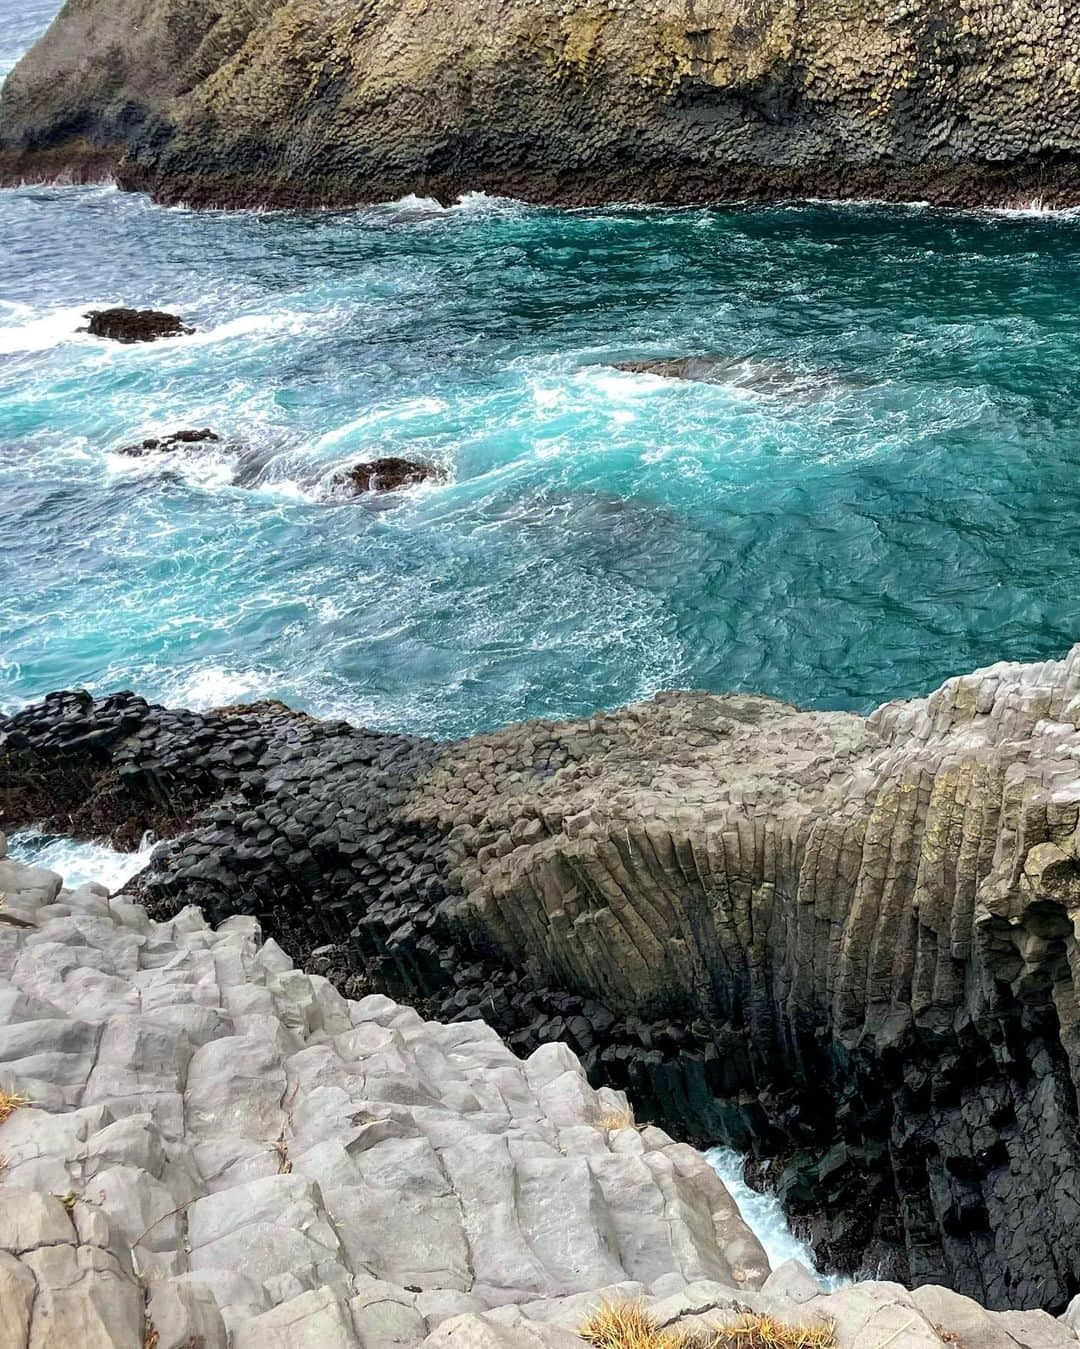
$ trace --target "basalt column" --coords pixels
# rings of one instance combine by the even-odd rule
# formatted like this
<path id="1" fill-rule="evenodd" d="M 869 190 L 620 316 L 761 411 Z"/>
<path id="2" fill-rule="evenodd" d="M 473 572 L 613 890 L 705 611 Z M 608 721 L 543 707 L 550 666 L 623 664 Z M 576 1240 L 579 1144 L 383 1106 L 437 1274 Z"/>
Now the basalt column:
<path id="1" fill-rule="evenodd" d="M 196 716 L 153 708 L 127 694 L 103 701 L 63 694 L 2 724 L 7 813 L 38 814 L 49 793 L 105 801 L 117 822 L 146 819 L 148 802 L 179 830 L 135 884 L 161 914 L 196 901 L 215 919 L 250 911 L 297 954 L 416 1002 L 443 1019 L 485 1017 L 520 1050 L 552 1038 L 571 1042 L 595 1078 L 630 1088 L 649 1113 L 689 1138 L 751 1150 L 829 1264 L 953 1286 L 991 1305 L 1061 1307 L 1080 1286 L 1080 1146 L 1077 1127 L 1080 862 L 1080 647 L 1061 663 L 998 667 L 949 682 L 927 700 L 885 706 L 871 717 L 803 711 L 762 698 L 675 694 L 581 722 L 530 722 L 454 744 L 367 733 L 342 723 L 320 723 L 273 705 Z"/>

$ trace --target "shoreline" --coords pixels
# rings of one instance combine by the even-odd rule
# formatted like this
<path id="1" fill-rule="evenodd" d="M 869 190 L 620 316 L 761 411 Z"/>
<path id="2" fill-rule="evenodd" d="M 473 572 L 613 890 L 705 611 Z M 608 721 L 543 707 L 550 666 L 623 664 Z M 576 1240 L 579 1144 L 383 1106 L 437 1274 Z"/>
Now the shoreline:
<path id="1" fill-rule="evenodd" d="M 342 210 L 387 204 L 410 195 L 432 199 L 445 209 L 472 192 L 512 200 L 528 206 L 575 210 L 642 207 L 700 209 L 743 206 L 749 209 L 786 204 L 915 206 L 941 210 L 1058 213 L 1080 208 L 1080 157 L 1069 157 L 1051 174 L 1036 160 L 1004 165 L 974 164 L 796 168 L 742 164 L 719 165 L 707 174 L 683 171 L 682 166 L 645 165 L 621 172 L 557 174 L 539 170 L 511 174 L 474 170 L 436 175 L 402 173 L 352 184 L 323 179 L 310 183 L 222 175 L 166 177 L 126 160 L 122 148 L 90 147 L 58 148 L 29 153 L 0 150 L 0 188 L 115 184 L 121 191 L 146 194 L 155 204 L 201 210 L 245 211 Z"/>
<path id="2" fill-rule="evenodd" d="M 250 915 L 300 963 L 345 989 L 377 990 L 441 1020 L 484 1019 L 519 1054 L 560 1039 L 578 1052 L 591 1080 L 632 1094 L 644 1117 L 689 1139 L 779 1160 L 777 1190 L 824 1266 L 853 1275 L 879 1266 L 897 1281 L 943 1283 L 989 1304 L 1065 1307 L 1080 1271 L 1058 1265 L 1069 1220 L 1067 1203 L 1034 1218 L 1025 1197 L 1080 1169 L 1067 1109 L 1071 1023 L 1054 1012 L 1077 997 L 1058 911 L 1072 892 L 1076 793 L 1061 796 L 1042 830 L 1025 823 L 1076 749 L 1080 645 L 1059 661 L 994 665 L 951 679 L 926 698 L 885 704 L 868 718 L 841 712 L 810 713 L 751 695 L 664 694 L 613 713 L 566 722 L 531 721 L 454 743 L 380 733 L 258 705 L 201 714 L 152 706 L 132 695 L 58 694 L 3 721 L 5 812 L 13 824 L 59 806 L 52 828 L 154 830 L 171 838 L 125 890 L 161 922 L 194 903 L 213 925 Z M 1062 1099 L 1042 1148 L 1028 1146 L 1048 1093 Z M 906 1233 L 903 1214 L 919 1214 L 941 1191 L 950 1207 Z M 932 1169 L 914 1165 L 932 1143 Z"/>

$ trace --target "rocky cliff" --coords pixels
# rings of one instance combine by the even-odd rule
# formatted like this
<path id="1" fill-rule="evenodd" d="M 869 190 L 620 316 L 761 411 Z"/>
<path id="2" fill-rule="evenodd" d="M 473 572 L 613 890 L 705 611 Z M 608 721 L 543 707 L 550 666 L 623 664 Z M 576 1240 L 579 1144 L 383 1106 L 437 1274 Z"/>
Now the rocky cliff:
<path id="1" fill-rule="evenodd" d="M 556 204 L 637 200 L 681 202 L 802 195 L 924 198 L 943 203 L 1015 203 L 1037 197 L 1057 206 L 1080 201 L 1080 9 L 1075 0 L 918 0 L 891 6 L 860 0 L 250 0 L 69 0 L 53 26 L 8 79 L 0 99 L 0 172 L 8 183 L 26 177 L 109 175 L 168 200 L 239 205 L 353 203 L 419 192 L 447 198 L 473 188 Z"/>
<path id="2" fill-rule="evenodd" d="M 348 1002 L 323 977 L 301 974 L 250 918 L 231 918 L 214 930 L 190 907 L 165 924 L 96 885 L 62 891 L 59 876 L 4 859 L 0 835 L 0 1346 L 9 1349 L 321 1349 L 586 1349 L 576 1332 L 598 1306 L 639 1302 L 659 1326 L 725 1349 L 763 1343 L 743 1335 L 713 1337 L 751 1311 L 819 1331 L 813 1342 L 841 1349 L 934 1349 L 944 1343 L 975 1349 L 1071 1349 L 1080 1305 L 1058 1322 L 1042 1311 L 992 1313 L 944 1289 L 869 1282 L 826 1295 L 805 1270 L 792 1264 L 770 1273 L 763 1251 L 704 1158 L 653 1127 L 636 1127 L 625 1097 L 592 1089 L 566 1046 L 547 1044 L 522 1062 L 482 1023 L 435 1024 L 379 995 Z M 687 1343 L 671 1335 L 655 1348 Z"/>
<path id="3" fill-rule="evenodd" d="M 521 1053 L 560 1039 L 580 1053 L 592 1080 L 631 1090 L 642 1115 L 700 1143 L 725 1141 L 756 1154 L 829 1265 L 951 1286 L 993 1306 L 1062 1308 L 1080 1288 L 1079 951 L 1075 927 L 1080 897 L 1080 646 L 1064 661 L 1000 666 L 950 681 L 926 700 L 884 706 L 872 716 L 805 712 L 761 698 L 674 694 L 583 722 L 531 722 L 453 745 L 365 732 L 343 723 L 321 723 L 273 704 L 203 715 L 154 708 L 132 695 L 58 694 L 0 724 L 0 806 L 8 823 L 48 817 L 71 832 L 136 834 L 148 826 L 179 836 L 160 847 L 136 887 L 159 918 L 198 902 L 213 922 L 253 914 L 295 955 L 350 989 L 372 987 L 415 1002 L 443 1020 L 484 1018 Z"/>

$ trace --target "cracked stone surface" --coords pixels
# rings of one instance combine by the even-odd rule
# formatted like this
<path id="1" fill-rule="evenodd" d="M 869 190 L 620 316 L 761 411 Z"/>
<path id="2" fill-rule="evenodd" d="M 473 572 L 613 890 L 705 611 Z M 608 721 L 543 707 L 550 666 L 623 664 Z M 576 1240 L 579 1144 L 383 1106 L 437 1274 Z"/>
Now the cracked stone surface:
<path id="1" fill-rule="evenodd" d="M 670 1274 L 754 1288 L 768 1275 L 767 1260 L 713 1172 L 697 1153 L 654 1129 L 635 1130 L 623 1095 L 589 1088 L 579 1063 L 565 1045 L 544 1046 L 523 1063 L 483 1023 L 437 1025 L 379 995 L 348 1003 L 325 978 L 298 973 L 274 942 L 262 943 L 255 920 L 235 917 L 213 932 L 194 908 L 161 925 L 95 886 L 62 892 L 58 876 L 4 860 L 0 932 L 0 1085 L 29 1099 L 0 1128 L 4 1188 L 0 1200 L 0 1276 L 16 1330 L 10 1343 L 126 1344 L 141 1332 L 144 1288 L 152 1293 L 155 1323 L 220 1325 L 219 1311 L 238 1344 L 297 1343 L 298 1325 L 311 1344 L 417 1344 L 447 1316 L 620 1284 L 643 1288 Z"/>
<path id="2" fill-rule="evenodd" d="M 4 1349 L 141 1349 L 149 1326 L 168 1349 L 583 1349 L 574 1331 L 602 1300 L 643 1298 L 661 1325 L 721 1326 L 746 1309 L 768 1311 L 794 1323 L 833 1320 L 843 1349 L 887 1342 L 905 1349 L 941 1344 L 939 1328 L 963 1327 L 969 1345 L 1055 1349 L 1078 1342 L 1069 1323 L 1038 1312 L 992 1313 L 948 1290 L 870 1282 L 827 1294 L 793 1262 L 771 1273 L 764 1252 L 704 1157 L 652 1126 L 636 1127 L 623 1094 L 589 1087 L 580 1063 L 564 1044 L 545 1045 L 522 1061 L 483 1023 L 437 1024 L 379 994 L 348 1001 L 323 977 L 300 973 L 250 917 L 229 918 L 214 931 L 194 907 L 163 924 L 151 921 L 143 908 L 92 884 L 70 892 L 54 874 L 3 859 L 0 917 L 0 1086 L 24 1099 L 0 1126 L 0 1345 Z"/>

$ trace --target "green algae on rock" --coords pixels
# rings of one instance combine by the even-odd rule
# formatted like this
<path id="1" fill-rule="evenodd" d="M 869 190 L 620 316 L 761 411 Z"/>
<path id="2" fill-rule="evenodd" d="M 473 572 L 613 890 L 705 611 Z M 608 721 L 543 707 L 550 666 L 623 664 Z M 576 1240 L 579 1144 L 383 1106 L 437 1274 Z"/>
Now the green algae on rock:
<path id="1" fill-rule="evenodd" d="M 469 188 L 558 204 L 634 199 L 676 202 L 806 195 L 928 200 L 949 205 L 1080 202 L 1080 4 L 1057 0 L 1036 7 L 997 0 L 924 0 L 896 9 L 853 0 L 570 0 L 458 0 L 451 6 L 413 0 L 330 5 L 299 0 L 82 0 L 67 4 L 50 30 L 11 74 L 0 100 L 0 180 L 117 175 L 121 184 L 194 204 L 346 204 L 420 191 L 448 199 Z"/>

